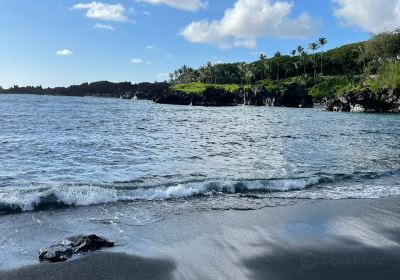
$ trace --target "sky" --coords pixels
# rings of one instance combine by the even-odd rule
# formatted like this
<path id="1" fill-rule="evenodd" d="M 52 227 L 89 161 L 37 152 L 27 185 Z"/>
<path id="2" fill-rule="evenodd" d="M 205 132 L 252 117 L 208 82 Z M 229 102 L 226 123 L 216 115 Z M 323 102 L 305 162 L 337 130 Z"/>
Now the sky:
<path id="1" fill-rule="evenodd" d="M 328 38 L 327 49 L 350 43 L 368 39 L 371 33 L 392 30 L 400 26 L 400 0 L 213 0 L 42 0 L 0 0 L 0 86 L 7 88 L 14 85 L 41 85 L 45 87 L 63 86 L 105 80 L 116 82 L 127 81 L 135 82 L 150 81 L 162 81 L 168 78 L 168 74 L 184 64 L 196 68 L 207 63 L 234 62 L 242 61 L 249 62 L 257 59 L 258 54 L 263 53 L 270 57 L 277 51 L 287 54 L 299 45 L 305 46 L 321 37 Z"/>

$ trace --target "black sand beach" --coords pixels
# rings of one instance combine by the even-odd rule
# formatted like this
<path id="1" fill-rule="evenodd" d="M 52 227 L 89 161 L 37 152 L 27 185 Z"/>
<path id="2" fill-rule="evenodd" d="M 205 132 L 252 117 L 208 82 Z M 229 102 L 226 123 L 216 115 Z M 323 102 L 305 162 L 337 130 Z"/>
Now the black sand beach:
<path id="1" fill-rule="evenodd" d="M 400 279 L 400 203 L 399 196 L 379 199 L 327 201 L 307 201 L 291 206 L 268 208 L 252 211 L 215 211 L 182 215 L 153 224 L 132 229 L 132 242 L 139 240 L 146 240 L 147 248 L 153 257 L 132 256 L 121 252 L 132 254 L 141 253 L 128 250 L 129 246 L 117 248 L 117 252 L 112 251 L 89 254 L 67 262 L 54 264 L 44 263 L 9 271 L 0 272 L 0 279 L 10 280 L 19 279 L 151 279 Z"/>

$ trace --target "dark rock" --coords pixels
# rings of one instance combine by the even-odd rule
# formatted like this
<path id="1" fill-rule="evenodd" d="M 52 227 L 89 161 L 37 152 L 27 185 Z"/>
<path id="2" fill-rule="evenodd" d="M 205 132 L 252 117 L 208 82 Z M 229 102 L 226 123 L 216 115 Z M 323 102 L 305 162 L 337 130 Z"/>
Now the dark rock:
<path id="1" fill-rule="evenodd" d="M 207 87 L 205 91 L 204 91 L 202 95 L 194 95 L 192 101 L 192 106 L 236 106 L 239 102 L 240 104 L 242 99 L 240 96 L 240 92 L 231 92 L 226 90 L 222 88 L 214 87 Z"/>
<path id="2" fill-rule="evenodd" d="M 346 92 L 338 97 L 326 99 L 324 102 L 325 109 L 329 111 L 342 112 L 346 111 L 347 112 L 400 112 L 400 89 L 390 90 L 385 90 L 376 93 L 366 88 L 356 92 Z"/>
<path id="3" fill-rule="evenodd" d="M 245 92 L 245 105 L 262 106 L 281 106 L 281 96 L 278 94 L 269 92 L 264 86 L 260 85 L 256 85 L 246 91 Z"/>
<path id="4" fill-rule="evenodd" d="M 213 86 L 209 86 L 200 94 L 191 94 L 172 90 L 163 93 L 153 99 L 154 102 L 164 104 L 186 105 L 201 106 L 234 106 L 244 104 L 244 105 L 261 106 L 280 106 L 300 108 L 313 107 L 313 99 L 306 91 L 304 87 L 296 83 L 292 83 L 285 86 L 281 92 L 270 92 L 262 85 L 255 85 L 250 88 L 241 88 L 235 91 L 228 91 L 221 87 Z"/>
<path id="5" fill-rule="evenodd" d="M 192 104 L 193 95 L 185 93 L 176 91 L 170 91 L 162 94 L 154 98 L 153 101 L 156 103 L 164 104 L 183 105 L 188 105 Z"/>
<path id="6" fill-rule="evenodd" d="M 350 110 L 350 106 L 345 102 L 343 102 L 339 99 L 328 99 L 323 102 L 325 109 L 329 111 L 340 112 L 349 112 Z"/>
<path id="7" fill-rule="evenodd" d="M 291 83 L 285 86 L 280 92 L 269 92 L 264 86 L 260 85 L 256 85 L 251 88 L 245 92 L 245 105 L 264 106 L 280 106 L 298 108 L 306 108 L 313 107 L 313 98 L 307 92 L 305 88 L 297 83 Z"/>
<path id="8" fill-rule="evenodd" d="M 95 251 L 104 248 L 114 247 L 114 242 L 111 242 L 94 234 L 86 236 L 82 235 L 70 237 L 61 243 L 53 245 L 47 248 L 43 248 L 39 250 L 39 259 L 42 261 L 58 262 L 65 261 L 73 255 L 73 254 L 81 252 Z"/>
<path id="9" fill-rule="evenodd" d="M 71 243 L 74 253 L 80 252 L 95 251 L 103 248 L 112 247 L 114 246 L 114 242 L 110 242 L 107 240 L 96 235 L 89 235 L 87 236 L 79 236 L 68 238 L 68 240 L 72 242 Z"/>
<path id="10" fill-rule="evenodd" d="M 305 88 L 297 83 L 291 83 L 285 87 L 282 92 L 281 104 L 285 107 L 300 108 L 311 108 L 315 105 L 313 103 L 313 98 L 307 92 Z"/>
<path id="11" fill-rule="evenodd" d="M 58 245 L 53 245 L 47 248 L 44 248 L 40 249 L 39 254 L 39 259 L 42 261 L 58 262 L 65 261 L 69 258 L 74 254 L 74 251 L 71 246 L 62 244 L 56 244 Z"/>

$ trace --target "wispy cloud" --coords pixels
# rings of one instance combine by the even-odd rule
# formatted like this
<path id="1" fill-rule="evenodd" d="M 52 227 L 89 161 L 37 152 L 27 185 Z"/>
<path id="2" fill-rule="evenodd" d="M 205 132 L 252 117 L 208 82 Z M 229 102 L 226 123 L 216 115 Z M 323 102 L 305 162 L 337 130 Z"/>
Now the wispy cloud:
<path id="1" fill-rule="evenodd" d="M 140 58 L 133 58 L 132 60 L 131 58 L 131 63 L 134 64 L 141 64 L 152 65 L 152 62 L 150 61 L 146 61 Z"/>
<path id="2" fill-rule="evenodd" d="M 60 56 L 69 56 L 74 54 L 73 52 L 67 49 L 64 49 L 56 51 L 56 54 Z"/>
<path id="3" fill-rule="evenodd" d="M 158 73 L 157 76 L 157 78 L 161 80 L 165 80 L 169 79 L 169 73 Z"/>
<path id="4" fill-rule="evenodd" d="M 133 58 L 131 61 L 131 63 L 136 64 L 142 64 L 144 62 L 143 59 L 139 58 Z"/>
<path id="5" fill-rule="evenodd" d="M 96 29 L 101 29 L 113 31 L 116 29 L 112 26 L 107 24 L 104 24 L 98 23 L 94 25 L 93 28 Z"/>
<path id="6" fill-rule="evenodd" d="M 125 7 L 121 4 L 109 4 L 93 1 L 94 2 L 84 4 L 84 3 L 75 4 L 71 9 L 78 10 L 87 10 L 86 17 L 93 19 L 99 19 L 109 21 L 120 22 L 124 22 L 129 21 L 129 18 L 125 15 L 126 11 Z"/>
<path id="7" fill-rule="evenodd" d="M 147 45 L 146 48 L 148 50 L 155 50 L 156 48 L 156 46 L 154 45 Z"/>
<path id="8" fill-rule="evenodd" d="M 150 4 L 154 4 L 158 5 L 162 4 L 167 5 L 171 7 L 183 10 L 192 11 L 198 11 L 198 10 L 207 8 L 208 4 L 209 3 L 203 0 L 137 0 L 138 2 L 142 2 Z"/>

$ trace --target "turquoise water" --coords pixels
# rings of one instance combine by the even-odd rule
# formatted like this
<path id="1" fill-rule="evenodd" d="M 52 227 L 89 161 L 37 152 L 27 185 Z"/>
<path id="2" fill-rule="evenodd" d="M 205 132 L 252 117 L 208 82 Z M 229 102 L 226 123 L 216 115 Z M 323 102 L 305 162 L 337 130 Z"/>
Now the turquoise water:
<path id="1" fill-rule="evenodd" d="M 387 114 L 359 114 L 326 112 L 319 109 L 299 109 L 256 107 L 237 107 L 213 108 L 154 104 L 150 101 L 22 95 L 0 95 L 0 211 L 4 214 L 69 206 L 108 204 L 138 205 L 143 208 L 164 201 L 172 202 L 176 208 L 195 203 L 200 209 L 231 208 L 244 209 L 285 204 L 297 199 L 319 199 L 372 198 L 400 194 L 400 116 Z"/>

